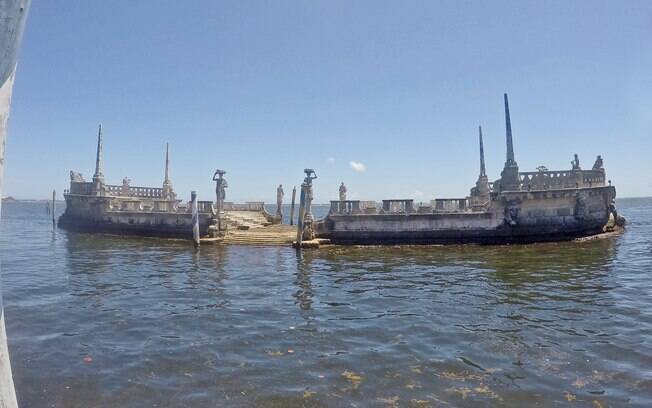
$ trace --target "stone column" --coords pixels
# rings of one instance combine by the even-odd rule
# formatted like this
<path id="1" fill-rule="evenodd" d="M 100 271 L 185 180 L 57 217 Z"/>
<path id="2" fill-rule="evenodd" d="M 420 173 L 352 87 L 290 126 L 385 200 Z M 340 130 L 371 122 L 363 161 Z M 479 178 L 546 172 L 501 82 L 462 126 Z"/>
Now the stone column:
<path id="1" fill-rule="evenodd" d="M 290 225 L 293 225 L 294 221 L 295 204 L 296 192 L 296 187 L 293 187 L 291 204 L 290 217 Z"/>
<path id="2" fill-rule="evenodd" d="M 197 195 L 195 191 L 191 191 L 191 200 L 192 222 L 193 239 L 195 247 L 199 247 L 200 243 L 199 220 L 198 206 L 197 199 Z"/>
<path id="3" fill-rule="evenodd" d="M 283 201 L 284 193 L 282 185 L 279 185 L 277 189 L 277 202 L 276 217 L 276 221 L 274 222 L 282 223 L 282 205 Z"/>

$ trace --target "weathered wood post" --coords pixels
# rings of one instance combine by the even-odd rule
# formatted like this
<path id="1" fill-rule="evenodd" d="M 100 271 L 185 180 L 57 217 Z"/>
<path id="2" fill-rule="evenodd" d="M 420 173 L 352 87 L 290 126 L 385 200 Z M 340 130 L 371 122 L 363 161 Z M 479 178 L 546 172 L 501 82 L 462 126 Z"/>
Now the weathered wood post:
<path id="1" fill-rule="evenodd" d="M 277 206 L 275 218 L 275 222 L 282 224 L 283 215 L 282 210 L 283 199 L 284 195 L 284 191 L 282 187 L 282 185 L 279 185 L 277 189 Z"/>
<path id="2" fill-rule="evenodd" d="M 305 201 L 306 193 L 305 182 L 301 186 L 300 198 L 299 211 L 297 222 L 297 237 L 296 241 L 297 245 L 297 248 L 301 248 L 303 233 L 305 209 Z"/>
<path id="3" fill-rule="evenodd" d="M 199 247 L 200 243 L 199 222 L 198 206 L 197 199 L 197 195 L 195 191 L 191 191 L 191 201 L 192 221 L 193 239 L 195 247 Z"/>
<path id="4" fill-rule="evenodd" d="M 290 218 L 290 224 L 291 226 L 294 225 L 294 216 L 295 206 L 296 190 L 296 186 L 293 187 L 291 203 Z"/>
<path id="5" fill-rule="evenodd" d="M 52 218 L 53 226 L 56 226 L 56 190 L 53 190 L 52 195 Z"/>

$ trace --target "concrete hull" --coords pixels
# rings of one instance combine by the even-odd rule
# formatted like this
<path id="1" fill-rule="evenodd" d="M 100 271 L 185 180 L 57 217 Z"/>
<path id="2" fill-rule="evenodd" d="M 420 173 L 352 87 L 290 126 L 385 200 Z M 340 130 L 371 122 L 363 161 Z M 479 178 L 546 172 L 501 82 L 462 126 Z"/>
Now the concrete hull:
<path id="1" fill-rule="evenodd" d="M 318 238 L 329 238 L 333 244 L 373 245 L 410 244 L 416 245 L 425 244 L 439 244 L 443 245 L 472 243 L 489 245 L 512 244 L 523 244 L 540 242 L 565 241 L 601 233 L 604 223 L 591 226 L 587 225 L 580 228 L 562 228 L 549 226 L 514 228 L 503 228 L 492 230 L 477 229 L 461 230 L 404 231 L 338 231 L 325 234 L 318 234 Z"/>
<path id="2" fill-rule="evenodd" d="M 615 196 L 615 189 L 610 186 L 573 189 L 501 193 L 493 196 L 491 205 L 484 212 L 471 212 L 392 214 L 330 214 L 324 219 L 316 223 L 316 234 L 318 238 L 326 238 L 337 244 L 462 244 L 466 243 L 489 244 L 511 244 L 569 240 L 601 233 L 610 216 L 610 204 Z"/>
<path id="3" fill-rule="evenodd" d="M 191 214 L 147 213 L 133 213 L 123 212 L 118 214 L 106 213 L 101 217 L 81 217 L 64 213 L 58 220 L 58 227 L 68 230 L 81 232 L 102 233 L 107 233 L 119 235 L 130 235 L 188 239 L 192 239 L 193 235 Z M 208 234 L 209 214 L 200 214 L 200 235 Z"/>

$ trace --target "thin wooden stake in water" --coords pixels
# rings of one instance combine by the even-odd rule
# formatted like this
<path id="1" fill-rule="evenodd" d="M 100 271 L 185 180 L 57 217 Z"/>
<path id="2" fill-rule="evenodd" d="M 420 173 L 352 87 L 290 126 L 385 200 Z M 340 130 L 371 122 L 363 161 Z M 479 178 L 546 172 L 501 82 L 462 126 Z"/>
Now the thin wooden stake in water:
<path id="1" fill-rule="evenodd" d="M 192 221 L 193 238 L 195 247 L 199 247 L 200 243 L 199 224 L 198 206 L 197 199 L 197 195 L 195 191 L 191 191 L 191 199 Z"/>
<path id="2" fill-rule="evenodd" d="M 56 190 L 53 190 L 52 195 L 52 218 L 53 226 L 56 226 L 56 214 L 55 216 L 56 208 Z"/>
<path id="3" fill-rule="evenodd" d="M 297 222 L 297 238 L 296 242 L 297 244 L 297 248 L 301 248 L 302 241 L 303 235 L 303 230 L 305 211 L 305 206 L 306 194 L 305 189 L 302 184 L 300 195 L 299 215 Z"/>
<path id="4" fill-rule="evenodd" d="M 290 224 L 291 226 L 294 225 L 294 217 L 295 205 L 296 191 L 296 187 L 297 186 L 293 187 L 291 204 L 290 219 Z"/>

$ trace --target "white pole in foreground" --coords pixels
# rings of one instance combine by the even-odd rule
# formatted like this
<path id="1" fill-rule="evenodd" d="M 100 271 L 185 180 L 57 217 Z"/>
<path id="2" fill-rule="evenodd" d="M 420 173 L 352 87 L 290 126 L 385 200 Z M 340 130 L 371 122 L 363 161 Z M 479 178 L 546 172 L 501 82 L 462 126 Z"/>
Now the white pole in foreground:
<path id="1" fill-rule="evenodd" d="M 195 247 L 199 247 L 200 243 L 199 222 L 198 208 L 197 199 L 197 195 L 195 191 L 191 191 L 191 198 L 192 220 L 193 238 Z"/>
<path id="2" fill-rule="evenodd" d="M 9 115 L 11 96 L 15 73 L 17 51 L 22 38 L 26 19 L 30 4 L 30 0 L 1 0 L 0 5 L 0 14 L 2 22 L 0 26 L 0 159 L 0 193 L 2 188 L 3 175 L 4 153 L 7 119 Z M 8 352 L 1 292 L 0 293 L 0 408 L 17 408 L 17 403 Z"/>

